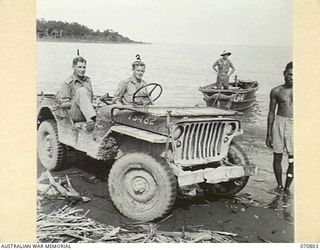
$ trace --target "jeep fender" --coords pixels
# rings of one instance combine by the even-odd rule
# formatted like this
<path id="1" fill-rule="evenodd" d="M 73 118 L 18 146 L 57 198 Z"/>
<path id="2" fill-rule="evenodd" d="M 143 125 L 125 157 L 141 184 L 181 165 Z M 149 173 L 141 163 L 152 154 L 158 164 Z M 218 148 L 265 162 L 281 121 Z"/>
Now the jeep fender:
<path id="1" fill-rule="evenodd" d="M 121 125 L 116 125 L 111 127 L 105 137 L 114 137 L 116 140 L 119 147 L 117 156 L 114 158 L 116 159 L 120 157 L 124 154 L 131 152 L 151 152 L 156 155 L 163 157 L 165 157 L 167 138 L 166 136 L 139 129 Z"/>
<path id="2" fill-rule="evenodd" d="M 42 121 L 44 121 L 50 119 L 54 120 L 57 124 L 58 128 L 58 137 L 60 142 L 67 145 L 72 147 L 77 148 L 77 133 L 76 129 L 74 129 L 72 120 L 70 118 L 67 112 L 64 111 L 60 109 L 56 109 L 56 107 L 51 103 L 45 103 L 45 105 L 42 105 L 38 112 L 37 122 L 38 128 Z"/>
<path id="3" fill-rule="evenodd" d="M 38 128 L 41 123 L 42 122 L 46 120 L 51 119 L 56 120 L 56 118 L 52 111 L 49 107 L 45 106 L 44 107 L 40 107 L 42 108 L 38 110 L 37 119 L 37 126 Z"/>
<path id="4" fill-rule="evenodd" d="M 148 131 L 142 130 L 136 128 L 120 125 L 116 125 L 118 126 L 112 126 L 108 132 L 108 134 L 115 132 L 121 134 L 128 135 L 128 136 L 136 138 L 142 140 L 152 143 L 166 143 L 167 141 L 167 136 L 162 135 L 153 133 Z"/>

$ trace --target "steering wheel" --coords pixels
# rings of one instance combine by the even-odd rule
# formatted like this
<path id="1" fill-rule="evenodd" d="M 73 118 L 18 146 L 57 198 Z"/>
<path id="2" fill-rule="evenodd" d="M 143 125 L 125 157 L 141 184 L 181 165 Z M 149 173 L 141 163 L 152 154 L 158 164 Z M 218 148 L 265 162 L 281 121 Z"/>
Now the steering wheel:
<path id="1" fill-rule="evenodd" d="M 157 83 L 150 83 L 141 87 L 134 93 L 132 98 L 134 106 L 135 105 L 141 105 L 142 103 L 143 102 L 136 100 L 139 98 L 143 98 L 147 97 L 149 101 L 149 102 L 143 104 L 147 105 L 151 104 L 158 99 L 161 95 L 163 91 L 163 89 L 161 85 Z M 143 93 L 142 89 L 143 90 L 151 86 L 153 86 L 150 92 L 148 93 Z M 152 93 L 159 88 L 160 92 L 158 93 L 156 97 L 151 97 Z"/>

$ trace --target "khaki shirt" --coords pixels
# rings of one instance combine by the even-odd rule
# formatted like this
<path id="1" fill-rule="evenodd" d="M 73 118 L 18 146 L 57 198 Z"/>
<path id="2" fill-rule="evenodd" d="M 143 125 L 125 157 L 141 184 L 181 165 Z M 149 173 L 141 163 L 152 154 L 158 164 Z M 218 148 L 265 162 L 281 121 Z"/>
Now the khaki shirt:
<path id="1" fill-rule="evenodd" d="M 117 101 L 120 100 L 123 104 L 127 105 L 128 104 L 132 104 L 133 102 L 133 94 L 140 88 L 146 85 L 146 82 L 143 80 L 139 83 L 134 76 L 120 82 L 115 93 L 115 96 Z M 143 89 L 138 95 L 140 96 L 142 94 L 147 94 L 147 89 Z"/>
<path id="2" fill-rule="evenodd" d="M 223 60 L 225 59 L 221 58 L 217 60 L 213 65 L 213 67 L 218 66 L 218 74 L 223 75 L 227 75 L 229 71 L 230 68 L 233 68 L 234 70 L 234 67 L 232 63 L 229 59 Z"/>
<path id="3" fill-rule="evenodd" d="M 64 101 L 69 101 L 74 99 L 76 95 L 76 90 L 81 87 L 85 87 L 88 91 L 88 95 L 92 103 L 93 97 L 93 90 L 91 82 L 91 79 L 87 76 L 86 75 L 82 81 L 77 75 L 72 74 L 61 86 L 59 90 L 58 89 L 57 98 L 59 99 L 63 102 Z"/>

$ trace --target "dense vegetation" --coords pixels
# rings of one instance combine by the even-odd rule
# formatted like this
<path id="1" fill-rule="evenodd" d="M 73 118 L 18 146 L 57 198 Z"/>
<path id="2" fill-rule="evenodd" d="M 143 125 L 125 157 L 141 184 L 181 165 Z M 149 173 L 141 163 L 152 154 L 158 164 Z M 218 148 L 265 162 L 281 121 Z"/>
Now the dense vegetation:
<path id="1" fill-rule="evenodd" d="M 37 19 L 36 23 L 37 35 L 37 40 L 58 40 L 56 41 L 63 40 L 78 41 L 99 42 L 122 43 L 143 43 L 141 42 L 137 42 L 123 36 L 117 32 L 109 29 L 102 31 L 99 30 L 95 31 L 83 25 L 73 22 L 71 23 L 59 21 L 47 21 L 44 19 Z"/>

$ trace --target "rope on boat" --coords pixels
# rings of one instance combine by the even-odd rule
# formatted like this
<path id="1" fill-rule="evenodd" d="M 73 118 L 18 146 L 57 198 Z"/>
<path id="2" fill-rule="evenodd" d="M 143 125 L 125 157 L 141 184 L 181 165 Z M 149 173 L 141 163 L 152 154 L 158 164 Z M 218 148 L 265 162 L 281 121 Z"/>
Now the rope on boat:
<path id="1" fill-rule="evenodd" d="M 216 97 L 212 105 L 213 107 L 215 105 L 218 100 L 220 95 L 221 95 L 221 92 L 219 92 Z"/>
<path id="2" fill-rule="evenodd" d="M 230 100 L 235 98 L 241 93 L 235 93 L 231 95 L 225 95 L 220 92 L 218 92 L 210 96 L 207 94 L 203 92 L 204 96 L 206 100 L 210 100 L 215 99 L 215 102 L 220 96 L 221 98 L 221 100 Z"/>
<path id="3" fill-rule="evenodd" d="M 258 82 L 254 81 L 250 83 L 252 84 L 251 85 L 246 87 L 246 89 L 249 89 L 254 87 L 254 85 L 258 84 L 256 83 Z M 240 79 L 239 82 L 240 83 L 242 83 Z"/>
<path id="4" fill-rule="evenodd" d="M 239 95 L 238 93 L 230 95 L 231 96 L 223 95 L 220 91 L 216 93 L 211 96 L 210 96 L 205 93 L 203 93 L 206 101 L 208 101 L 214 99 L 213 104 L 212 102 L 212 106 L 214 106 L 216 104 L 220 97 L 223 97 L 219 100 L 229 100 L 227 101 L 235 100 L 238 95 Z"/>

